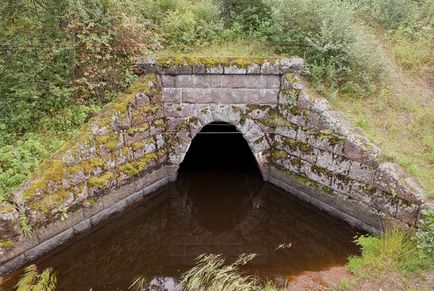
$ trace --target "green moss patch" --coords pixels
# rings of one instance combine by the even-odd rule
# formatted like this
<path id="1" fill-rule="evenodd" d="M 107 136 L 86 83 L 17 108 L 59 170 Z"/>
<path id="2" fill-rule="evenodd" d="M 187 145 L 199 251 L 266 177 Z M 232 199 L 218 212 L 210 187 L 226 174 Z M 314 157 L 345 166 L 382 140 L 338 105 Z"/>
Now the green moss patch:
<path id="1" fill-rule="evenodd" d="M 195 65 L 200 64 L 204 65 L 208 67 L 221 66 L 229 66 L 233 65 L 242 68 L 246 68 L 253 64 L 257 64 L 260 65 L 268 61 L 268 62 L 273 64 L 280 60 L 282 57 L 277 56 L 273 57 L 253 56 L 229 57 L 231 56 L 206 56 L 190 54 L 191 55 L 169 55 L 161 56 L 156 59 L 157 63 L 163 67 L 177 66 L 186 65 Z"/>
<path id="2" fill-rule="evenodd" d="M 7 248 L 13 246 L 13 241 L 9 240 L 0 240 L 0 248 Z"/>
<path id="3" fill-rule="evenodd" d="M 97 189 L 105 188 L 113 178 L 114 176 L 115 175 L 111 172 L 107 172 L 102 175 L 98 177 L 91 177 L 88 182 L 89 185 L 95 187 L 99 188 Z"/>

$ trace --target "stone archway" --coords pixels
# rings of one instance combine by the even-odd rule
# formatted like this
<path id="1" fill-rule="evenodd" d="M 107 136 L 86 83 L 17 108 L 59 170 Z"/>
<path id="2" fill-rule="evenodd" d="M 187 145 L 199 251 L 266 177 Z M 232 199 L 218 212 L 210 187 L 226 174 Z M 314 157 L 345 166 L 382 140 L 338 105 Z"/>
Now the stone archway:
<path id="1" fill-rule="evenodd" d="M 168 124 L 169 138 L 168 143 L 169 147 L 168 168 L 170 181 L 176 180 L 177 171 L 184 158 L 187 153 L 192 141 L 199 132 L 208 124 L 215 122 L 223 122 L 233 125 L 240 132 L 247 143 L 255 159 L 264 180 L 268 182 L 269 176 L 269 168 L 268 153 L 272 144 L 271 137 L 266 133 L 265 128 L 260 126 L 247 112 L 247 106 L 222 105 L 210 105 L 206 106 L 188 105 L 183 105 L 176 110 L 177 117 L 171 120 L 169 117 Z M 185 117 L 181 116 L 189 111 L 192 111 L 192 115 Z M 166 111 L 167 116 L 171 115 Z M 188 107 L 195 107 L 194 109 Z"/>

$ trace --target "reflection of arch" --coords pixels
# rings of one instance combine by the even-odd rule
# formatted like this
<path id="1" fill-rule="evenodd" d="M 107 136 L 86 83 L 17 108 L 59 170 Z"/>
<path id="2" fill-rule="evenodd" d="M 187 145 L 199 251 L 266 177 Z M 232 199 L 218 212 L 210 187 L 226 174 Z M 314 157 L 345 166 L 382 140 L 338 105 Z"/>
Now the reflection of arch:
<path id="1" fill-rule="evenodd" d="M 170 133 L 169 140 L 171 140 L 170 145 L 169 161 L 171 165 L 169 168 L 169 177 L 172 181 L 176 180 L 177 173 L 180 165 L 184 159 L 194 138 L 205 126 L 215 123 L 226 123 L 234 126 L 238 132 L 242 134 L 254 156 L 260 171 L 264 180 L 268 182 L 269 173 L 267 152 L 271 146 L 270 138 L 267 134 L 267 128 L 248 114 L 245 113 L 245 105 L 241 105 L 237 106 L 220 104 L 214 105 L 200 105 L 192 107 L 192 103 L 184 107 L 177 107 L 177 118 L 172 118 L 172 122 L 176 125 L 169 129 Z M 169 124 L 171 119 L 169 116 Z"/>

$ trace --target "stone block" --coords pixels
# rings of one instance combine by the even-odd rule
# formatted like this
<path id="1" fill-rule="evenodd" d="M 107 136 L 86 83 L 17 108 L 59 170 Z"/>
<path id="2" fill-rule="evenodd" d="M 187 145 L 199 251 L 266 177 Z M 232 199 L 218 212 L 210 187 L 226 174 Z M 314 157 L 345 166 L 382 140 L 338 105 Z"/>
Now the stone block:
<path id="1" fill-rule="evenodd" d="M 223 66 L 219 65 L 216 66 L 206 67 L 206 73 L 209 74 L 223 74 L 224 72 Z"/>
<path id="2" fill-rule="evenodd" d="M 343 193 L 350 193 L 353 181 L 346 176 L 338 173 L 333 175 L 333 179 L 331 184 L 331 188 L 336 191 Z"/>
<path id="3" fill-rule="evenodd" d="M 316 165 L 302 160 L 300 168 L 300 172 L 309 179 L 314 181 L 320 184 L 330 187 L 332 182 L 333 177 L 333 173 L 324 168 L 320 167 Z"/>
<path id="4" fill-rule="evenodd" d="M 167 66 L 163 66 L 161 70 L 161 74 L 171 75 L 175 75 L 179 74 L 179 66 L 177 65 L 169 65 Z"/>
<path id="5" fill-rule="evenodd" d="M 333 171 L 336 173 L 342 174 L 347 176 L 348 175 L 351 163 L 352 162 L 344 157 L 337 155 L 334 154 L 333 157 Z"/>
<path id="6" fill-rule="evenodd" d="M 192 115 L 194 111 L 195 107 L 194 105 L 190 104 L 181 103 L 179 104 L 165 104 L 163 105 L 163 109 L 165 113 L 165 117 L 168 118 L 172 117 L 181 118 L 185 118 Z"/>
<path id="7" fill-rule="evenodd" d="M 370 185 L 354 180 L 352 180 L 352 183 L 350 192 L 348 192 L 349 196 L 363 204 L 367 205 L 371 205 L 373 197 L 372 188 Z"/>
<path id="8" fill-rule="evenodd" d="M 177 77 L 169 75 L 163 75 L 162 77 L 161 75 L 162 87 L 165 88 L 175 88 L 177 87 L 176 82 Z"/>
<path id="9" fill-rule="evenodd" d="M 252 144 L 260 138 L 261 138 L 265 137 L 263 132 L 261 131 L 260 127 L 256 124 L 254 124 L 248 131 L 244 133 L 244 137 L 246 138 L 248 142 Z"/>
<path id="10" fill-rule="evenodd" d="M 71 228 L 78 223 L 83 220 L 83 209 L 77 209 L 76 211 L 69 213 L 67 218 L 62 222 L 60 219 L 53 222 L 44 227 L 39 228 L 34 230 L 34 234 L 38 239 L 39 243 L 43 242 L 53 237 L 62 232 Z"/>
<path id="11" fill-rule="evenodd" d="M 73 229 L 71 228 L 43 242 L 31 249 L 25 252 L 25 256 L 29 261 L 33 261 L 34 260 L 38 257 L 48 252 L 58 246 L 66 242 L 72 238 L 73 234 Z"/>
<path id="12" fill-rule="evenodd" d="M 263 152 L 268 149 L 270 148 L 270 146 L 265 135 L 263 135 L 252 143 L 250 143 L 250 147 L 253 153 Z"/>
<path id="13" fill-rule="evenodd" d="M 363 182 L 367 184 L 372 185 L 373 178 L 375 173 L 375 169 L 367 165 L 362 164 L 356 161 L 351 161 L 351 166 L 350 164 L 348 176 L 353 179 Z"/>
<path id="14" fill-rule="evenodd" d="M 375 209 L 379 211 L 387 214 L 393 217 L 396 217 L 396 215 L 398 204 L 398 199 L 395 198 L 389 193 L 378 190 L 377 190 L 373 192 L 371 206 Z"/>
<path id="15" fill-rule="evenodd" d="M 311 106 L 311 102 L 309 97 L 307 93 L 304 91 L 300 91 L 297 101 L 297 107 L 302 110 L 310 110 Z"/>
<path id="16" fill-rule="evenodd" d="M 21 255 L 18 255 L 11 260 L 4 263 L 4 265 L 0 258 L 0 262 L 2 263 L 0 266 L 0 275 L 4 275 L 19 268 L 27 263 L 28 261 L 24 254 L 19 254 Z"/>
<path id="17" fill-rule="evenodd" d="M 319 150 L 310 146 L 308 143 L 303 143 L 299 145 L 299 156 L 300 158 L 313 164 L 315 164 L 317 160 L 319 152 Z"/>
<path id="18" fill-rule="evenodd" d="M 291 126 L 287 125 L 289 126 L 277 126 L 275 130 L 275 133 L 292 139 L 296 139 L 298 126 Z"/>
<path id="19" fill-rule="evenodd" d="M 211 106 L 207 105 L 197 104 L 199 105 L 195 105 L 194 110 L 193 116 L 195 116 L 199 119 L 202 124 L 207 124 L 213 121 L 214 121 L 213 114 L 212 116 Z"/>
<path id="20" fill-rule="evenodd" d="M 77 235 L 85 232 L 90 230 L 91 228 L 91 223 L 90 219 L 85 219 L 74 226 L 73 229 L 74 235 Z"/>
<path id="21" fill-rule="evenodd" d="M 319 150 L 317 156 L 316 165 L 317 165 L 330 171 L 334 171 L 334 161 L 333 154 L 329 152 Z"/>
<path id="22" fill-rule="evenodd" d="M 247 74 L 252 74 L 256 75 L 260 74 L 260 67 L 261 69 L 260 65 L 256 64 L 252 64 L 247 67 Z"/>
<path id="23" fill-rule="evenodd" d="M 321 99 L 317 99 L 313 100 L 311 107 L 312 112 L 321 113 L 327 110 L 330 110 L 331 108 L 329 103 L 326 99 L 322 98 Z"/>
<path id="24" fill-rule="evenodd" d="M 11 239 L 17 236 L 21 233 L 19 225 L 19 214 L 17 210 L 13 206 L 13 205 L 5 201 L 0 203 L 0 239 Z"/>
<path id="25" fill-rule="evenodd" d="M 183 64 L 178 67 L 178 73 L 181 74 L 192 74 L 192 66 L 188 64 Z"/>
<path id="26" fill-rule="evenodd" d="M 353 160 L 361 162 L 360 163 L 368 165 L 375 168 L 378 164 L 381 156 L 379 148 L 373 144 L 368 141 L 365 137 L 355 134 L 350 134 L 346 136 L 343 153 L 348 159 Z"/>
<path id="27" fill-rule="evenodd" d="M 245 68 L 239 67 L 232 65 L 230 66 L 225 66 L 224 69 L 224 74 L 245 74 L 247 73 L 247 69 Z"/>
<path id="28" fill-rule="evenodd" d="M 281 67 L 281 73 L 293 72 L 297 73 L 301 73 L 304 69 L 304 61 L 302 58 L 298 57 L 293 57 L 289 58 L 284 58 L 278 61 Z"/>
<path id="29" fill-rule="evenodd" d="M 279 74 L 281 73 L 280 69 L 280 65 L 278 62 L 274 63 L 270 63 L 269 61 L 265 61 L 261 66 L 261 74 L 267 75 L 268 74 Z"/>
<path id="30" fill-rule="evenodd" d="M 409 204 L 405 203 L 401 200 L 398 205 L 396 214 L 396 218 L 411 226 L 415 225 L 417 221 L 419 210 L 419 206 L 414 204 Z"/>
<path id="31" fill-rule="evenodd" d="M 206 70 L 205 65 L 201 64 L 193 64 L 192 67 L 192 73 L 195 74 L 205 74 L 206 72 Z"/>
<path id="32" fill-rule="evenodd" d="M 423 203 L 424 197 L 424 192 L 420 185 L 412 178 L 411 177 L 407 177 L 407 178 L 402 179 L 398 182 L 397 191 L 397 196 L 402 199 L 411 203 L 413 203 L 417 205 L 421 205 Z"/>
<path id="33" fill-rule="evenodd" d="M 162 96 L 163 102 L 168 103 L 181 103 L 182 97 L 182 90 L 177 88 L 162 88 Z"/>
<path id="34" fill-rule="evenodd" d="M 386 162 L 379 165 L 376 171 L 373 181 L 373 186 L 378 189 L 385 192 L 390 193 L 397 196 L 397 189 L 399 177 L 399 173 L 396 165 L 390 162 Z"/>

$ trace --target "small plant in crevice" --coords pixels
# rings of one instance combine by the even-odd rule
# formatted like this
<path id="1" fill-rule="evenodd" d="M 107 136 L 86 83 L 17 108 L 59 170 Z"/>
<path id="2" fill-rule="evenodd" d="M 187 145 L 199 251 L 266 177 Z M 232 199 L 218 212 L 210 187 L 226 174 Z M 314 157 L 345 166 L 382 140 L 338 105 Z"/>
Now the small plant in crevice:
<path id="1" fill-rule="evenodd" d="M 17 291 L 50 291 L 55 290 L 57 281 L 55 274 L 52 268 L 47 268 L 42 271 L 42 273 L 39 273 L 37 267 L 33 264 L 26 267 L 23 274 L 20 278 L 18 282 L 15 287 Z"/>
<path id="2" fill-rule="evenodd" d="M 29 224 L 28 218 L 24 215 L 19 216 L 20 226 L 22 232 L 25 237 L 31 237 L 32 232 L 32 228 Z"/>

